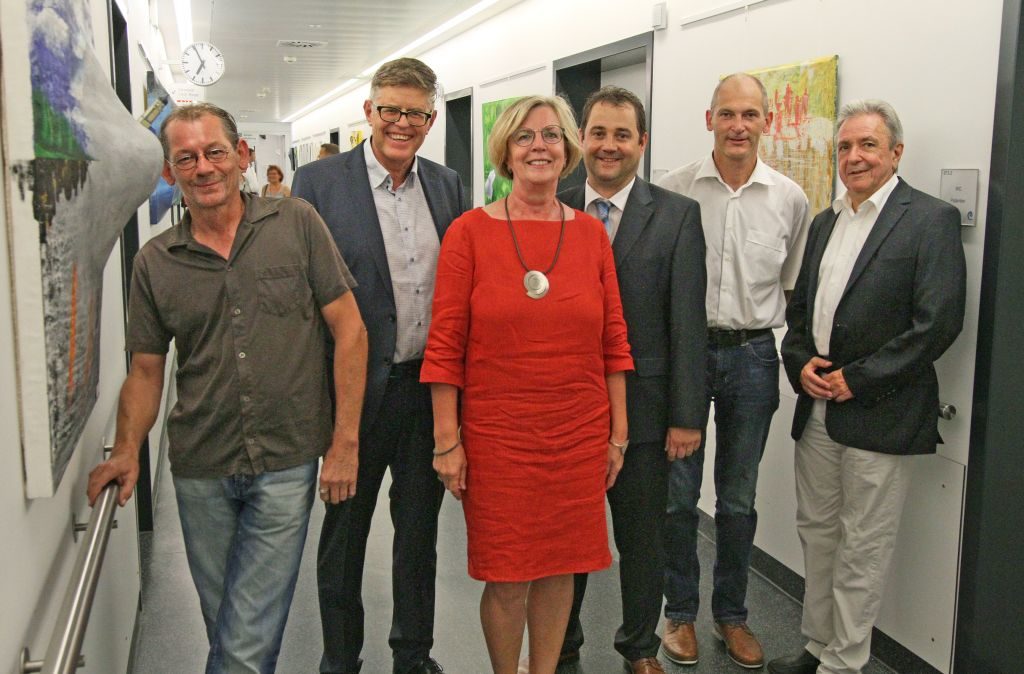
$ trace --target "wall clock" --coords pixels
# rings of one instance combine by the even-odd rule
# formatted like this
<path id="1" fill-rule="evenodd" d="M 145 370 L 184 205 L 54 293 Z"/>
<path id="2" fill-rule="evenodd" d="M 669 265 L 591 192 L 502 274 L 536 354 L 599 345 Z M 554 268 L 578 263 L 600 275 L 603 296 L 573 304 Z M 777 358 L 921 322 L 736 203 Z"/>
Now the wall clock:
<path id="1" fill-rule="evenodd" d="M 181 67 L 184 74 L 189 81 L 199 86 L 209 86 L 217 82 L 225 72 L 225 64 L 223 56 L 218 48 L 207 42 L 195 42 L 184 49 L 181 55 Z"/>

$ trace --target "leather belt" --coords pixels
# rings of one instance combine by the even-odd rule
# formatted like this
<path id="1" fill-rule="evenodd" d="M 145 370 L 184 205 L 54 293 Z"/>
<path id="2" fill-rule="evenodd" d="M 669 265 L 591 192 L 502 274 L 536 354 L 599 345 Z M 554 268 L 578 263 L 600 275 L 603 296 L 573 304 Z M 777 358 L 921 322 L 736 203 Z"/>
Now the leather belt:
<path id="1" fill-rule="evenodd" d="M 714 328 L 707 328 L 708 344 L 712 346 L 723 347 L 734 347 L 743 345 L 756 338 L 773 333 L 771 328 L 734 330 Z"/>
<path id="2" fill-rule="evenodd" d="M 416 359 L 392 364 L 389 373 L 389 379 L 401 379 L 412 378 L 419 379 L 422 363 L 422 359 Z"/>

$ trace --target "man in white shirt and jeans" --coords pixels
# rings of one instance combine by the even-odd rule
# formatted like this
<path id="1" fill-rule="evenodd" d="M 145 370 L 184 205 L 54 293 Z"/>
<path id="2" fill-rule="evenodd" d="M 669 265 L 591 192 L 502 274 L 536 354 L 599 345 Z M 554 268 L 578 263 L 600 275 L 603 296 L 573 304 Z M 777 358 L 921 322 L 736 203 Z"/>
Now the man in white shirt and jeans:
<path id="1" fill-rule="evenodd" d="M 699 201 L 707 249 L 707 290 L 708 348 L 705 426 L 712 401 L 715 406 L 716 559 L 712 608 L 716 636 L 723 641 L 732 660 L 745 668 L 760 668 L 764 661 L 760 643 L 747 626 L 745 599 L 750 555 L 757 521 L 755 498 L 758 471 L 772 417 L 779 404 L 779 360 L 773 330 L 784 325 L 787 291 L 792 289 L 800 267 L 808 220 L 808 200 L 798 185 L 757 158 L 760 136 L 769 129 L 772 118 L 764 85 L 753 76 L 739 73 L 726 77 L 716 86 L 706 118 L 707 129 L 715 134 L 713 154 L 667 174 L 659 185 Z M 699 564 L 697 556 L 698 502 L 703 472 L 704 443 L 693 454 L 672 463 L 666 530 L 666 624 L 661 647 L 668 660 L 689 666 L 699 660 L 694 626 L 699 602 Z"/>

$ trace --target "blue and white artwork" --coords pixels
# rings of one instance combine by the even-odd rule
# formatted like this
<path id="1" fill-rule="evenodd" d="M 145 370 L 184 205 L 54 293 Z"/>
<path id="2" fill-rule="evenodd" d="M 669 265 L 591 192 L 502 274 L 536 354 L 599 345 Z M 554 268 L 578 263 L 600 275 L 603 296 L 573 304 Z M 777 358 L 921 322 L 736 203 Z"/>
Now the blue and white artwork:
<path id="1" fill-rule="evenodd" d="M 30 139 L 12 136 L 10 164 L 4 168 L 12 186 L 12 214 L 9 223 L 16 317 L 20 416 L 28 496 L 47 496 L 56 489 L 96 401 L 99 375 L 100 322 L 103 274 L 109 255 L 129 217 L 152 191 L 162 165 L 159 143 L 124 107 L 112 89 L 110 73 L 96 57 L 89 6 L 84 0 L 31 0 L 3 3 L 2 34 L 5 91 L 4 120 L 10 129 L 31 120 Z"/>

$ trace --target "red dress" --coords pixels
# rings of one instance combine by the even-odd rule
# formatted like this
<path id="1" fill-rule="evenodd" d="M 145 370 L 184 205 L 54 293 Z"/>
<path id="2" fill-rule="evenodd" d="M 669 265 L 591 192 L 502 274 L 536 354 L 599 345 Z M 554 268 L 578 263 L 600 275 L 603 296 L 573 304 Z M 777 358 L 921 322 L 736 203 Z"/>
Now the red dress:
<path id="1" fill-rule="evenodd" d="M 479 580 L 505 582 L 527 581 L 548 576 L 598 570 L 611 564 L 605 519 L 604 490 L 610 422 L 605 374 L 632 369 L 610 242 L 600 222 L 579 211 L 567 223 L 558 261 L 548 275 L 550 291 L 538 300 L 527 297 L 523 283 L 524 270 L 517 257 L 507 222 L 475 209 L 456 220 L 445 234 L 438 264 L 432 321 L 421 376 L 423 382 L 452 384 L 460 389 L 462 436 L 467 458 L 467 487 L 463 502 L 468 534 L 469 575 Z M 559 238 L 559 221 L 517 221 L 513 223 L 523 257 L 529 268 L 544 272 L 551 264 Z"/>

